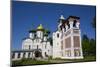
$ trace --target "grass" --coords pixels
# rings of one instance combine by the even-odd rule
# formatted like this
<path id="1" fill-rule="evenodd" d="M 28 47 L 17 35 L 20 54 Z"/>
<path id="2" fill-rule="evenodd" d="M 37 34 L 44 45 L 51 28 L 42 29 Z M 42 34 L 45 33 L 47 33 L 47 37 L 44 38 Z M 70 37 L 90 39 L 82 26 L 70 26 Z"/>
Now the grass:
<path id="1" fill-rule="evenodd" d="M 59 58 L 55 59 L 43 60 L 37 60 L 29 59 L 25 59 L 14 61 L 12 61 L 12 66 L 17 66 L 30 65 L 38 65 L 48 64 L 52 64 L 56 63 L 54 64 L 61 63 L 70 63 L 75 62 L 73 63 L 78 62 L 87 62 L 96 61 L 96 57 L 94 56 L 85 56 L 84 59 L 63 59 Z"/>
<path id="2" fill-rule="evenodd" d="M 51 62 L 47 61 L 36 60 L 30 59 L 21 59 L 23 60 L 12 61 L 12 66 L 17 66 L 30 65 L 36 65 L 45 64 L 49 64 Z"/>

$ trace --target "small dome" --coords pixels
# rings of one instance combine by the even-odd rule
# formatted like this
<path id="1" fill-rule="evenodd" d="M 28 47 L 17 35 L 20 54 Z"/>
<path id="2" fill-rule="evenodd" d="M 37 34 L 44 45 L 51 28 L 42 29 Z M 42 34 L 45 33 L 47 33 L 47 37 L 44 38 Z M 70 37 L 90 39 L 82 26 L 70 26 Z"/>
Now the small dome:
<path id="1" fill-rule="evenodd" d="M 37 30 L 44 30 L 43 26 L 42 25 L 41 23 L 37 28 Z"/>
<path id="2" fill-rule="evenodd" d="M 28 32 L 30 33 L 35 33 L 37 31 L 33 29 Z"/>
<path id="3" fill-rule="evenodd" d="M 60 19 L 65 19 L 63 15 L 62 16 L 61 14 Z"/>

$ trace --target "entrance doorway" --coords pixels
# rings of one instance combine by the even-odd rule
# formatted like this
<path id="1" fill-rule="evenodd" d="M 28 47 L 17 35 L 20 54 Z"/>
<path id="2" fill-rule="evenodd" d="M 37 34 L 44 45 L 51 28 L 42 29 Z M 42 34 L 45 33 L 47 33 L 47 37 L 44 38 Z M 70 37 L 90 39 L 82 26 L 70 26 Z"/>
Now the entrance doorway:
<path id="1" fill-rule="evenodd" d="M 36 58 L 41 57 L 42 57 L 42 54 L 40 50 L 39 49 L 34 52 L 36 53 L 34 53 Z"/>

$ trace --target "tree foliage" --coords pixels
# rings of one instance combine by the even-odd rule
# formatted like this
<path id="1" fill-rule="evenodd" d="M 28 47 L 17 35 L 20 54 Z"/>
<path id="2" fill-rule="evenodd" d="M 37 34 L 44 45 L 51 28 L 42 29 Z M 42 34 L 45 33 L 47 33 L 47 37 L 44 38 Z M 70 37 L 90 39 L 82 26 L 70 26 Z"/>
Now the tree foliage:
<path id="1" fill-rule="evenodd" d="M 90 51 L 91 55 L 96 55 L 96 40 L 92 39 L 90 39 L 90 44 L 91 48 L 90 46 Z"/>
<path id="2" fill-rule="evenodd" d="M 82 39 L 82 43 L 83 53 L 84 56 L 94 55 L 95 57 L 96 53 L 96 43 L 95 39 L 90 39 L 86 36 L 88 35 L 83 35 Z"/>

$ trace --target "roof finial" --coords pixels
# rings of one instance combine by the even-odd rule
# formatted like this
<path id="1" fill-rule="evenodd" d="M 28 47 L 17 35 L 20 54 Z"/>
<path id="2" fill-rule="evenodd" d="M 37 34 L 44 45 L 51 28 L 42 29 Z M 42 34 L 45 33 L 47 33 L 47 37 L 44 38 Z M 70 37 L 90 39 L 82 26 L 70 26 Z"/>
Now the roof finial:
<path id="1" fill-rule="evenodd" d="M 61 14 L 60 19 L 65 19 L 63 15 L 62 16 Z"/>

